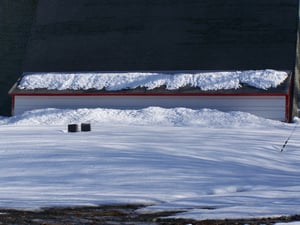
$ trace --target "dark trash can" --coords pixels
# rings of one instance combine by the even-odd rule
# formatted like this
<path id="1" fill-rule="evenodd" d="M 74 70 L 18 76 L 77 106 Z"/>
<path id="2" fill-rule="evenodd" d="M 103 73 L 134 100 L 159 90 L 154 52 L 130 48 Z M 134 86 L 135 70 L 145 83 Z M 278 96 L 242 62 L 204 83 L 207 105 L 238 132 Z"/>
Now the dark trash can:
<path id="1" fill-rule="evenodd" d="M 82 123 L 81 126 L 81 131 L 83 132 L 87 132 L 91 131 L 91 124 L 89 123 Z"/>
<path id="2" fill-rule="evenodd" d="M 68 132 L 78 132 L 78 125 L 76 124 L 69 124 L 68 127 Z"/>

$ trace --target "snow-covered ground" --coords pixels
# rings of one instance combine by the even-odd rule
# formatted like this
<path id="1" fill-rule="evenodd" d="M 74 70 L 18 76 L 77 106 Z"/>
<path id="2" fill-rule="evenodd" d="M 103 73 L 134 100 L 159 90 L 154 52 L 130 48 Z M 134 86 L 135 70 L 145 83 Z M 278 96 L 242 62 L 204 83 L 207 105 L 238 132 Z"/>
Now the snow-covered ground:
<path id="1" fill-rule="evenodd" d="M 277 223 L 274 225 L 300 225 L 300 222 L 290 222 L 288 223 Z"/>
<path id="2" fill-rule="evenodd" d="M 0 207 L 11 208 L 34 208 L 54 206 L 68 206 L 114 204 L 144 204 L 148 206 L 139 210 L 140 213 L 167 211 L 180 211 L 174 217 L 203 219 L 248 218 L 299 214 L 300 197 L 299 199 L 300 186 L 299 182 L 300 158 L 300 128 L 297 121 L 292 125 L 257 117 L 248 113 L 238 112 L 225 113 L 211 109 L 195 110 L 180 108 L 168 109 L 151 107 L 138 110 L 84 109 L 72 110 L 44 109 L 32 111 L 10 118 L 0 117 L 0 184 Z M 197 87 L 203 90 L 236 89 L 244 84 L 263 89 L 279 86 L 288 76 L 287 72 L 271 70 L 257 70 L 253 71 L 242 71 L 187 73 L 140 73 L 135 72 L 117 73 L 34 73 L 24 75 L 18 86 L 19 90 L 41 88 L 62 90 L 71 89 L 96 89 L 117 90 L 141 87 L 152 89 L 165 85 L 170 90 L 188 86 Z M 67 133 L 67 125 L 71 123 L 88 123 L 92 125 L 92 132 Z M 282 151 L 285 141 L 290 140 Z"/>
<path id="3" fill-rule="evenodd" d="M 0 117 L 0 207 L 19 208 L 36 208 L 46 206 L 64 206 L 141 203 L 149 206 L 139 209 L 140 213 L 181 210 L 175 217 L 201 219 L 248 218 L 300 214 L 300 126 L 297 120 L 292 124 L 288 124 L 256 117 L 248 113 L 238 112 L 225 113 L 210 109 L 196 110 L 182 108 L 168 109 L 151 107 L 146 109 L 136 110 L 89 109 L 68 110 L 48 109 L 31 111 L 15 117 Z M 67 133 L 67 123 L 92 123 L 92 132 Z M 282 146 L 291 134 L 289 141 L 281 153 Z"/>

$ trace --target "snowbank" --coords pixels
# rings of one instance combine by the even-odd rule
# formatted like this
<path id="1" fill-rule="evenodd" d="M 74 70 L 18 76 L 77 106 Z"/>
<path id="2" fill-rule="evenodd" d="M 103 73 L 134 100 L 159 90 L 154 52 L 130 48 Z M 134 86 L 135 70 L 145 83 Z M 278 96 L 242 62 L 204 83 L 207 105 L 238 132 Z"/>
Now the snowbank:
<path id="1" fill-rule="evenodd" d="M 186 108 L 175 108 L 169 109 L 157 107 L 150 107 L 145 109 L 135 110 L 129 110 L 107 109 L 98 108 L 94 109 L 68 109 L 64 110 L 60 109 L 42 109 L 25 112 L 21 115 L 3 119 L 0 118 L 0 125 L 31 125 L 65 125 L 71 123 L 89 122 L 94 124 L 109 125 L 117 124 L 122 125 L 149 126 L 185 126 L 219 128 L 248 127 L 266 127 L 283 126 L 283 123 L 258 117 L 252 114 L 243 112 L 230 112 L 226 113 L 217 110 L 209 109 L 194 110 Z"/>
<path id="2" fill-rule="evenodd" d="M 148 89 L 154 89 L 165 85 L 167 89 L 172 90 L 188 86 L 197 87 L 205 91 L 211 90 L 232 89 L 239 89 L 243 83 L 244 84 L 262 89 L 266 89 L 280 85 L 288 76 L 287 72 L 272 70 L 251 70 L 247 71 L 219 72 L 185 73 L 139 73 L 137 72 L 119 73 L 38 73 L 26 74 L 21 80 L 18 86 L 19 89 L 37 89 L 42 88 L 58 90 L 83 90 L 94 89 L 98 90 L 105 89 L 111 91 L 126 89 L 133 89 L 139 87 L 144 87 Z"/>

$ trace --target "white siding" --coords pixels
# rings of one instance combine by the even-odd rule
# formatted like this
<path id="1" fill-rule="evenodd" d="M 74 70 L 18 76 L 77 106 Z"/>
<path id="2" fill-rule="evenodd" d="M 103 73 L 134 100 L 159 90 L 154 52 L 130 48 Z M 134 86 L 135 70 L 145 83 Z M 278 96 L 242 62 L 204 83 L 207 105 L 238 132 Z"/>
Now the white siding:
<path id="1" fill-rule="evenodd" d="M 167 108 L 178 107 L 185 107 L 195 109 L 207 108 L 216 109 L 227 112 L 228 111 L 240 111 L 249 112 L 262 117 L 284 121 L 285 119 L 285 109 L 286 105 L 285 100 L 285 96 L 15 96 L 14 114 L 20 114 L 25 111 L 43 108 L 60 108 L 64 109 L 87 108 L 95 108 L 99 107 L 104 108 L 127 109 L 135 109 L 144 108 L 150 106 L 158 106 Z"/>

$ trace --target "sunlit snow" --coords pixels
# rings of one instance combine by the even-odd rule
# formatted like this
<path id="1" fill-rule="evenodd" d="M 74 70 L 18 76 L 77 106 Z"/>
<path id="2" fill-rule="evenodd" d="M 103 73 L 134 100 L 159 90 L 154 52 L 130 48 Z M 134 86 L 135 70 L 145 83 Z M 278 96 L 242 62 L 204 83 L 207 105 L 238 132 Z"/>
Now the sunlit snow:
<path id="1" fill-rule="evenodd" d="M 167 109 L 158 107 L 151 107 L 137 110 L 124 110 L 97 108 L 93 109 L 83 108 L 74 110 L 49 108 L 29 111 L 15 117 L 0 117 L 0 184 L 0 207 L 11 208 L 34 208 L 57 206 L 76 206 L 114 204 L 146 204 L 137 212 L 142 213 L 169 211 L 177 211 L 174 217 L 203 220 L 210 219 L 244 218 L 286 216 L 300 213 L 300 183 L 300 130 L 298 118 L 291 124 L 261 118 L 245 112 L 223 112 L 212 109 L 195 110 L 184 108 Z M 286 72 L 271 70 L 248 70 L 250 71 L 159 73 L 154 72 L 92 73 L 28 73 L 23 76 L 18 85 L 19 89 L 85 90 L 92 89 L 110 91 L 143 87 L 147 89 L 154 89 L 164 86 L 170 90 L 186 87 L 196 87 L 202 90 L 238 89 L 244 84 L 258 88 L 265 89 L 276 87 L 284 82 L 288 75 Z M 80 127 L 80 123 L 91 123 L 92 131 L 70 133 L 67 129 L 67 124 L 76 124 Z"/>
<path id="2" fill-rule="evenodd" d="M 166 89 L 172 90 L 188 86 L 193 87 L 197 87 L 205 91 L 211 90 L 232 89 L 239 89 L 243 83 L 261 89 L 266 89 L 280 85 L 288 76 L 287 72 L 268 69 L 269 70 L 251 70 L 243 71 L 221 72 L 198 72 L 190 73 L 186 72 L 180 73 L 156 72 L 113 72 L 109 73 L 101 72 L 71 73 L 29 73 L 23 76 L 18 86 L 19 89 L 36 89 L 41 88 L 59 90 L 83 90 L 94 89 L 98 90 L 105 89 L 111 91 L 126 89 L 133 89 L 139 87 L 144 87 L 150 90 L 166 85 Z"/>
<path id="3" fill-rule="evenodd" d="M 277 216 L 299 214 L 300 198 L 300 128 L 298 122 L 290 124 L 264 119 L 244 112 L 234 112 L 224 113 L 213 109 L 194 110 L 182 108 L 167 109 L 156 107 L 151 107 L 145 109 L 135 110 L 84 109 L 72 110 L 44 109 L 27 112 L 19 116 L 0 118 L 0 207 L 19 208 L 33 208 L 53 206 L 65 206 L 142 203 L 148 206 L 140 209 L 140 213 L 180 210 L 174 217 L 201 219 L 247 218 Z M 68 123 L 85 123 L 90 122 L 92 127 L 91 132 L 67 133 Z M 281 153 L 282 145 L 291 134 L 290 140 Z"/>

